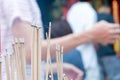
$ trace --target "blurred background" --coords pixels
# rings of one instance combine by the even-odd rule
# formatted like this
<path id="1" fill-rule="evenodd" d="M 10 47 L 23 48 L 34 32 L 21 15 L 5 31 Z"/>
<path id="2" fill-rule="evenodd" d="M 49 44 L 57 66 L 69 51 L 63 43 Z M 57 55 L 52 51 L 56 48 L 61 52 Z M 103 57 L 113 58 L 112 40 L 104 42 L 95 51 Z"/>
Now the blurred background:
<path id="1" fill-rule="evenodd" d="M 117 55 L 116 57 L 116 52 L 114 50 L 113 45 L 104 46 L 100 45 L 96 45 L 98 46 L 94 46 L 96 47 L 99 65 L 101 69 L 101 72 L 102 76 L 101 80 L 120 80 L 120 61 L 118 57 Z M 70 6 L 76 2 L 76 0 L 37 0 L 39 6 L 41 10 L 42 15 L 42 19 L 45 33 L 48 29 L 48 25 L 49 21 L 53 21 L 61 19 L 66 20 L 67 13 L 69 9 L 69 5 Z M 120 0 L 78 0 L 82 2 L 86 2 L 90 3 L 94 10 L 96 11 L 97 15 L 97 19 L 98 21 L 103 20 L 105 20 L 112 23 L 120 23 Z M 63 32 L 62 30 L 61 34 Z M 95 74 L 97 73 L 92 73 Z M 58 24 L 60 24 L 59 22 Z"/>
<path id="2" fill-rule="evenodd" d="M 64 17 L 62 16 L 67 14 L 67 6 L 71 4 L 72 1 L 73 3 L 77 0 L 69 0 L 68 2 L 65 0 L 37 0 L 38 3 L 40 7 L 42 14 L 42 18 L 44 26 L 45 25 L 47 25 L 49 21 L 60 18 Z M 104 10 L 103 8 L 103 13 L 104 11 L 109 13 L 109 11 L 111 15 L 112 14 L 115 20 L 115 21 L 120 23 L 120 11 L 119 13 L 120 9 L 120 0 L 79 0 L 82 1 L 86 1 L 90 3 L 97 12 L 99 11 L 101 7 L 105 6 Z M 114 12 L 118 13 L 115 15 L 113 15 Z M 114 8 L 114 6 L 116 7 L 118 8 Z M 117 2 L 117 6 L 116 4 Z"/>

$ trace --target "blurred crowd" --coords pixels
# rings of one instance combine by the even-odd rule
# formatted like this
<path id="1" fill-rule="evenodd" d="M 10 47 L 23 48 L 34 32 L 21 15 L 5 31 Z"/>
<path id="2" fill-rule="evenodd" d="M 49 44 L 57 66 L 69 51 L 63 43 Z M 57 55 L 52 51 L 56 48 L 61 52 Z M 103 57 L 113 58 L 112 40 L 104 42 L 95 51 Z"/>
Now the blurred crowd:
<path id="1" fill-rule="evenodd" d="M 27 53 L 29 53 L 30 39 L 28 35 L 30 35 L 29 30 L 30 32 L 30 29 L 26 29 L 26 26 L 30 26 L 30 23 L 39 27 L 43 27 L 43 38 L 46 39 L 45 33 L 48 31 L 48 24 L 51 20 L 52 22 L 51 37 L 53 41 L 52 44 L 55 45 L 56 43 L 60 43 L 61 45 L 65 46 L 65 53 L 64 57 L 65 73 L 69 76 L 75 80 L 120 80 L 120 60 L 118 56 L 120 56 L 120 54 L 117 55 L 113 47 L 113 43 L 115 43 L 116 38 L 120 37 L 120 25 L 116 24 L 111 12 L 111 5 L 108 4 L 113 1 L 111 0 L 59 0 L 28 0 L 24 1 L 20 0 L 1 0 L 0 3 L 0 10 L 1 42 L 1 51 L 3 55 L 5 53 L 3 49 L 9 49 L 11 53 L 12 51 L 11 45 L 13 42 L 13 36 L 20 37 L 24 37 L 26 40 L 26 47 Z M 53 58 L 52 61 L 54 65 L 55 62 L 54 55 L 54 50 L 52 50 L 52 54 Z M 4 75 L 5 71 L 3 66 L 3 78 L 3 80 L 7 80 Z M 74 36 L 70 34 L 74 34 L 78 38 L 72 39 L 70 38 Z M 31 55 L 27 54 L 28 58 L 27 56 L 28 63 L 30 63 L 29 59 Z M 91 3 L 97 1 L 99 3 L 96 8 L 95 6 L 96 3 Z M 57 80 L 57 77 L 55 73 L 54 75 L 54 79 Z M 46 46 L 44 44 L 43 49 L 44 47 L 43 52 L 46 50 L 44 50 Z M 77 73 L 79 78 L 77 78 L 76 79 Z M 45 58 L 44 57 L 46 54 L 43 55 L 44 60 Z M 43 69 L 43 74 L 45 70 L 46 69 Z M 41 65 L 45 65 L 44 61 L 43 64 Z M 77 44 L 78 41 L 82 41 L 78 43 Z M 106 26 L 110 26 L 110 28 L 108 27 Z M 119 0 L 118 3 L 120 4 Z M 24 29 L 21 28 L 23 27 Z M 116 31 L 114 30 L 117 29 Z M 111 32 L 110 34 L 108 33 Z M 5 64 L 2 65 L 4 66 Z M 66 70 L 68 69 L 69 71 Z"/>

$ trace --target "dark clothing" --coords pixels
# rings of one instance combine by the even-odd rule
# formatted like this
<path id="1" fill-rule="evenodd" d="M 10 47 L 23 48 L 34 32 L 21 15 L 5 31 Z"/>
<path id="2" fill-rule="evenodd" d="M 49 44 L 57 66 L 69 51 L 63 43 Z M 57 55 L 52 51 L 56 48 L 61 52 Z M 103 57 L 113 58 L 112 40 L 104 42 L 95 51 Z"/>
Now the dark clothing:
<path id="1" fill-rule="evenodd" d="M 113 19 L 112 15 L 103 13 L 99 13 L 97 14 L 98 20 L 99 21 L 104 20 L 111 23 L 114 23 L 114 19 Z"/>
<path id="2" fill-rule="evenodd" d="M 74 50 L 72 50 L 63 56 L 63 62 L 65 63 L 69 63 L 75 66 L 84 72 L 84 78 L 85 76 L 85 71 L 83 63 L 82 58 L 79 52 L 79 50 L 78 52 L 75 48 Z M 54 80 L 57 80 L 57 76 L 55 75 L 54 79 L 55 78 Z M 54 58 L 53 61 L 54 62 L 55 62 Z"/>
<path id="3" fill-rule="evenodd" d="M 119 62 L 120 64 L 120 59 L 114 54 L 116 54 L 113 48 L 113 45 L 104 46 L 100 45 L 99 44 L 99 49 L 97 51 L 97 55 L 98 53 L 99 60 L 101 64 L 101 66 L 103 70 L 104 75 L 106 78 L 106 75 L 109 79 L 110 80 L 120 80 L 120 66 Z M 98 21 L 103 20 L 107 21 L 111 23 L 114 23 L 114 20 L 112 16 L 108 14 L 105 14 L 101 13 L 103 14 L 98 14 Z"/>
<path id="4" fill-rule="evenodd" d="M 73 50 L 69 52 L 67 52 L 69 53 L 64 55 L 64 60 L 62 60 L 66 63 L 70 63 L 74 65 L 78 68 L 84 72 L 85 72 L 85 71 L 82 59 L 81 54 L 78 50 L 75 49 Z"/>
<path id="5" fill-rule="evenodd" d="M 99 45 L 99 50 L 98 48 L 97 53 L 99 57 L 103 57 L 113 55 L 115 55 L 115 52 L 113 48 L 113 45 L 110 45 L 104 46 L 100 44 Z M 112 15 L 103 13 L 99 13 L 97 14 L 98 20 L 99 21 L 104 20 L 111 23 L 114 23 L 114 19 L 113 19 Z"/>
<path id="6" fill-rule="evenodd" d="M 48 29 L 48 25 L 51 20 L 50 12 L 51 8 L 51 6 L 54 0 L 37 0 L 37 3 L 41 11 L 42 19 L 44 32 L 44 38 L 46 38 L 45 35 L 46 37 L 46 33 Z"/>
<path id="7" fill-rule="evenodd" d="M 55 38 L 64 36 L 69 34 L 72 33 L 72 28 L 71 30 L 70 26 L 66 20 L 59 19 L 57 20 L 52 21 L 51 34 L 51 38 Z"/>
<path id="8" fill-rule="evenodd" d="M 104 46 L 100 44 L 99 45 L 99 50 L 98 48 L 97 53 L 98 57 L 102 57 L 115 55 L 116 54 L 113 48 L 113 45 L 110 45 Z"/>

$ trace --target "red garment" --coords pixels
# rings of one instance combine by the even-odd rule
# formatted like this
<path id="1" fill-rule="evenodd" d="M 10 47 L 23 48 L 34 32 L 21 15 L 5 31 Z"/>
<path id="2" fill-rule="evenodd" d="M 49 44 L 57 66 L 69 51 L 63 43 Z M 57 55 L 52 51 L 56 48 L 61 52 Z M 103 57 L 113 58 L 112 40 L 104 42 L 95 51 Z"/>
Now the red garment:
<path id="1" fill-rule="evenodd" d="M 62 9 L 64 18 L 66 21 L 68 9 L 67 7 L 63 7 Z"/>

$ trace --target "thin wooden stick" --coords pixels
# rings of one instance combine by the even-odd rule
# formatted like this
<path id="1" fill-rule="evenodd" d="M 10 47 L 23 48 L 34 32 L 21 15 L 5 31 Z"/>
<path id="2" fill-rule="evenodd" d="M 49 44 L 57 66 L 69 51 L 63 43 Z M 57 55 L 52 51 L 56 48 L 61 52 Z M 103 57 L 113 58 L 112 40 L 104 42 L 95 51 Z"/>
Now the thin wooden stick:
<path id="1" fill-rule="evenodd" d="M 44 80 L 48 80 L 48 73 L 49 67 L 47 66 L 49 66 L 47 61 L 46 66 L 46 79 Z"/>
<path id="2" fill-rule="evenodd" d="M 32 26 L 32 39 L 31 52 L 31 80 L 34 80 L 34 50 L 35 42 L 34 44 L 35 40 L 35 28 L 36 27 Z"/>
<path id="3" fill-rule="evenodd" d="M 13 49 L 14 49 L 14 54 L 13 54 L 14 56 L 12 57 L 12 59 L 11 59 L 13 63 L 15 61 L 15 65 L 16 65 L 17 78 L 18 80 L 26 80 L 26 54 L 25 55 L 24 40 L 21 38 L 19 40 L 17 38 L 15 38 L 15 44 L 13 45 Z M 14 64 L 11 63 L 11 66 L 14 67 Z M 11 78 L 14 78 L 14 76 L 13 75 L 11 75 Z M 12 70 L 12 68 L 11 69 Z M 14 58 L 14 59 L 13 58 Z M 13 60 L 12 59 L 13 59 Z M 14 73 L 13 73 L 14 74 Z"/>
<path id="4" fill-rule="evenodd" d="M 24 39 L 22 38 L 18 39 L 20 40 L 20 46 L 21 52 L 20 50 L 21 58 L 21 68 L 23 80 L 26 80 L 26 56 L 24 44 Z"/>
<path id="5" fill-rule="evenodd" d="M 48 71 L 50 71 L 51 75 L 51 80 L 53 80 L 53 73 L 52 68 L 51 61 L 50 48 L 50 43 L 51 31 L 51 21 L 49 24 L 49 30 L 48 35 L 46 32 L 47 42 L 47 59 L 46 72 L 46 80 L 48 80 Z M 49 68 L 47 67 L 50 66 Z"/>
<path id="6" fill-rule="evenodd" d="M 41 35 L 42 29 L 40 27 L 38 30 L 38 80 L 41 80 L 42 77 L 40 76 L 42 75 L 41 72 L 41 63 L 42 65 L 41 61 L 42 57 L 41 55 L 42 51 L 41 53 L 42 45 L 42 39 Z"/>
<path id="7" fill-rule="evenodd" d="M 18 80 L 21 80 L 21 74 L 20 68 L 20 64 L 19 60 L 20 62 L 19 55 L 19 47 L 18 40 L 19 39 L 15 38 L 14 51 L 15 49 L 15 61 L 16 65 L 17 77 Z"/>
<path id="8" fill-rule="evenodd" d="M 60 48 L 60 45 L 56 45 L 56 58 L 57 66 L 57 70 L 58 80 L 62 80 L 64 75 L 63 74 L 63 47 Z"/>
<path id="9" fill-rule="evenodd" d="M 17 71 L 16 66 L 17 68 L 16 64 L 17 64 L 15 60 L 16 60 L 15 53 L 15 44 L 12 44 L 13 50 L 13 56 L 12 54 L 13 61 L 12 59 L 13 63 L 12 61 L 12 66 L 14 69 L 14 74 L 13 75 L 15 80 L 15 71 L 17 75 Z"/>
<path id="10" fill-rule="evenodd" d="M 2 67 L 2 58 L 0 53 L 0 80 L 2 80 L 2 72 L 1 67 L 2 69 L 1 65 Z"/>
<path id="11" fill-rule="evenodd" d="M 38 66 L 37 61 L 37 40 L 38 42 L 37 37 L 37 28 L 35 28 L 35 35 L 34 48 L 34 56 L 33 54 L 34 60 L 34 66 L 33 64 L 34 68 L 34 79 L 32 80 L 37 80 L 37 64 Z"/>
<path id="12" fill-rule="evenodd" d="M 34 26 L 33 29 L 33 41 L 32 45 L 33 47 L 31 55 L 32 65 L 31 63 L 32 67 L 32 80 L 38 80 L 40 75 L 38 74 L 40 74 L 40 70 L 38 68 L 40 67 L 40 63 L 38 62 L 41 62 L 37 60 L 39 60 L 39 56 L 38 56 L 40 51 L 37 49 L 40 47 L 39 44 L 40 46 L 39 41 L 39 29 L 38 28 Z M 38 70 L 39 70 L 39 71 L 38 72 Z"/>
<path id="13" fill-rule="evenodd" d="M 11 80 L 14 80 L 14 71 L 15 73 L 14 68 L 14 54 L 10 55 L 10 60 L 11 72 Z"/>
<path id="14" fill-rule="evenodd" d="M 61 80 L 60 73 L 61 75 L 60 70 L 60 55 L 59 52 L 60 52 L 59 48 L 60 50 L 59 45 L 57 45 L 56 48 L 56 53 L 57 51 L 56 55 L 57 67 L 58 80 Z"/>
<path id="15" fill-rule="evenodd" d="M 21 55 L 22 51 L 21 53 L 21 47 L 19 39 L 17 39 L 18 43 L 17 41 L 17 46 L 16 46 L 18 51 L 17 56 L 18 62 L 18 66 L 20 78 L 20 80 L 23 80 L 22 68 L 22 64 L 21 64 L 23 59 L 22 59 Z"/>
<path id="16" fill-rule="evenodd" d="M 63 70 L 63 47 L 62 45 L 61 50 L 60 56 L 61 54 L 60 59 L 61 72 L 61 77 L 63 80 L 63 73 L 64 75 Z"/>
<path id="17" fill-rule="evenodd" d="M 13 44 L 13 49 L 14 51 L 12 57 L 12 66 L 14 67 L 11 67 L 15 70 L 13 70 L 14 74 L 13 76 L 14 80 L 17 80 L 15 79 L 19 76 L 16 74 L 18 74 L 17 70 L 18 71 L 17 67 L 16 54 L 15 55 L 16 51 L 15 48 L 15 44 Z M 18 78 L 18 80 L 19 80 L 19 79 Z"/>
<path id="18" fill-rule="evenodd" d="M 9 56 L 6 48 L 6 52 L 5 61 L 6 68 L 7 80 L 10 80 L 10 71 L 9 66 L 9 62 L 8 59 L 9 61 L 8 56 Z"/>
<path id="19" fill-rule="evenodd" d="M 12 63 L 11 55 L 7 56 L 10 57 L 8 59 L 9 63 L 9 67 L 10 73 L 10 80 L 12 80 L 12 66 L 11 61 Z"/>
<path id="20" fill-rule="evenodd" d="M 57 74 L 58 80 L 59 80 L 59 65 L 58 54 L 58 46 L 56 44 L 56 56 L 57 68 Z"/>
<path id="21" fill-rule="evenodd" d="M 46 32 L 47 42 L 47 56 L 46 69 L 46 80 L 48 80 L 48 76 L 49 68 L 49 52 L 48 45 L 49 41 L 48 43 L 48 36 Z"/>
<path id="22" fill-rule="evenodd" d="M 59 49 L 59 63 L 60 69 L 59 67 L 60 73 L 60 80 L 62 80 L 62 71 L 61 60 L 61 55 L 60 46 Z"/>
<path id="23" fill-rule="evenodd" d="M 13 66 L 15 66 L 16 75 L 18 79 L 19 80 L 19 76 L 20 78 L 19 74 L 18 65 L 18 63 L 16 55 L 17 55 L 16 52 L 17 54 L 16 44 L 17 43 L 13 44 L 13 48 L 14 52 L 13 56 L 14 58 L 13 62 L 14 62 Z"/>
<path id="24" fill-rule="evenodd" d="M 18 38 L 18 44 L 17 42 L 18 47 L 17 47 L 19 52 L 18 52 L 17 56 L 18 54 L 17 58 L 18 57 L 19 68 L 20 74 L 21 79 L 24 80 L 23 65 L 23 59 L 22 46 L 21 38 Z"/>
<path id="25" fill-rule="evenodd" d="M 60 50 L 60 45 L 58 45 L 58 55 L 59 67 L 59 72 L 60 76 L 59 74 L 59 79 L 62 80 L 62 71 L 61 58 L 61 50 L 60 52 L 61 48 Z"/>
<path id="26" fill-rule="evenodd" d="M 51 80 L 53 80 L 53 76 L 52 65 L 50 64 L 52 64 L 51 60 L 51 56 L 50 53 L 51 55 L 50 50 L 50 44 L 51 32 L 51 22 L 49 22 L 49 26 L 48 39 L 48 49 L 49 53 L 48 51 L 49 56 L 49 60 L 50 68 L 51 76 Z"/>
<path id="27" fill-rule="evenodd" d="M 39 61 L 39 55 L 38 57 L 39 52 L 38 54 L 39 50 L 39 47 L 38 49 L 39 45 L 39 28 L 36 28 L 37 32 L 36 37 L 37 38 L 36 47 L 37 52 L 36 53 L 36 59 L 35 57 L 36 61 L 35 59 L 36 63 L 35 61 L 36 64 L 33 66 L 36 66 L 36 70 L 35 68 L 36 72 L 36 80 L 40 79 L 38 78 L 40 77 L 37 77 L 41 75 L 38 75 L 40 71 L 39 68 L 40 63 L 39 63 L 38 59 Z"/>
<path id="28" fill-rule="evenodd" d="M 32 37 L 33 35 L 32 40 L 32 46 L 31 59 L 32 73 L 32 78 L 30 79 L 35 80 L 37 80 L 37 73 L 36 75 L 37 71 L 36 69 L 37 65 L 37 58 L 36 60 L 37 56 L 37 31 L 36 26 L 33 26 L 33 33 Z"/>

